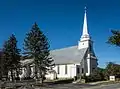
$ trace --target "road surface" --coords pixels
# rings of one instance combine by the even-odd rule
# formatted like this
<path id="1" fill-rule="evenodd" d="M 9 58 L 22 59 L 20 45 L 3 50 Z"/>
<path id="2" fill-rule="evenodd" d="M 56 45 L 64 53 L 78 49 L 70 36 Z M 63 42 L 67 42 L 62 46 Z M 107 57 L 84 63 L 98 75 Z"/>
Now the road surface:
<path id="1" fill-rule="evenodd" d="M 51 85 L 44 87 L 39 88 L 41 87 L 38 88 L 34 88 L 37 89 L 120 89 L 120 83 L 117 83 L 115 84 L 101 85 L 96 85 L 82 84 L 59 84 Z"/>

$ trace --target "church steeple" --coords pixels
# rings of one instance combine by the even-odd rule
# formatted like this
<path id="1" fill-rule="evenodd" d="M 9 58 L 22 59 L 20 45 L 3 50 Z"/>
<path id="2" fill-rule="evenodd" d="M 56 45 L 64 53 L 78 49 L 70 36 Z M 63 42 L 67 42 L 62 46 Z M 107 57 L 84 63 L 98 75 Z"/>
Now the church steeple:
<path id="1" fill-rule="evenodd" d="M 92 74 L 93 70 L 97 68 L 97 59 L 94 52 L 93 47 L 93 42 L 90 37 L 88 32 L 87 23 L 86 8 L 85 6 L 84 20 L 83 25 L 83 31 L 80 41 L 78 43 L 78 50 L 82 50 L 86 49 L 86 51 L 84 55 L 84 58 L 82 60 L 84 61 L 81 61 L 85 64 L 84 65 L 83 67 L 86 72 L 86 76 L 90 76 L 88 75 Z"/>
<path id="2" fill-rule="evenodd" d="M 87 48 L 91 45 L 89 44 L 93 44 L 91 43 L 92 41 L 91 40 L 88 32 L 87 21 L 86 10 L 86 6 L 85 8 L 84 19 L 83 26 L 83 30 L 82 35 L 79 42 L 78 43 L 78 49 Z"/>
<path id="3" fill-rule="evenodd" d="M 89 37 L 87 25 L 87 21 L 86 10 L 86 6 L 85 8 L 84 19 L 83 28 L 83 32 L 81 38 L 82 39 L 89 39 Z"/>

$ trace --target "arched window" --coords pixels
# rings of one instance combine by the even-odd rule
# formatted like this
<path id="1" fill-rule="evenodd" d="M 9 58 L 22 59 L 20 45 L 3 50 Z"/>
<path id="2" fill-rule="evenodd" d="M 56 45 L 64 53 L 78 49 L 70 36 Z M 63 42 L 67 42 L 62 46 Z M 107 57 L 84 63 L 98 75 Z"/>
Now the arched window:
<path id="1" fill-rule="evenodd" d="M 82 67 L 82 73 L 84 73 L 84 69 Z"/>

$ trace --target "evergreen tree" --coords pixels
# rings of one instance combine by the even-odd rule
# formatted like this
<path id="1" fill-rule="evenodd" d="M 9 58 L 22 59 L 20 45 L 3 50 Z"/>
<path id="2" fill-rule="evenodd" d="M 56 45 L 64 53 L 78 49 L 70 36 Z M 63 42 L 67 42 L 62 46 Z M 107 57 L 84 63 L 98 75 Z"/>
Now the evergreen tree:
<path id="1" fill-rule="evenodd" d="M 12 34 L 9 38 L 4 44 L 3 49 L 3 61 L 1 62 L 5 65 L 3 65 L 6 71 L 4 71 L 6 72 L 2 74 L 6 74 L 7 77 L 8 75 L 7 76 L 8 72 L 12 73 L 11 74 L 12 82 L 14 79 L 15 75 L 12 74 L 15 73 L 16 73 L 17 78 L 18 77 L 20 65 L 20 49 L 17 48 L 17 41 L 15 35 Z"/>
<path id="2" fill-rule="evenodd" d="M 0 72 L 1 75 L 0 76 L 2 80 L 3 78 L 6 79 L 8 78 L 8 70 L 7 67 L 6 69 L 7 65 L 5 58 L 4 60 L 5 56 L 3 53 L 3 50 L 1 50 L 0 55 L 0 68 L 1 74 Z"/>
<path id="3" fill-rule="evenodd" d="M 24 41 L 24 48 L 25 52 L 29 58 L 33 58 L 35 66 L 35 77 L 38 78 L 38 77 L 43 80 L 43 78 L 46 72 L 49 68 L 53 66 L 52 61 L 53 61 L 51 57 L 49 57 L 50 52 L 49 47 L 48 39 L 46 37 L 40 29 L 36 23 L 32 26 L 32 28 L 26 35 L 26 37 Z M 37 75 L 39 72 L 39 76 Z"/>

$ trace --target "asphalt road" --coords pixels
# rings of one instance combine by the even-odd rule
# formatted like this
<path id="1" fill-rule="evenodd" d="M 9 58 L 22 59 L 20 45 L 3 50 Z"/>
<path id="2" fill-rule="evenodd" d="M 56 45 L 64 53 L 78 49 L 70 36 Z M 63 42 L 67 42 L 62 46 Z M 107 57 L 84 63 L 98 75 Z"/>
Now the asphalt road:
<path id="1" fill-rule="evenodd" d="M 84 88 L 87 89 L 120 89 L 120 83 L 116 83 L 118 84 L 111 84 L 105 85 L 97 86 L 90 88 Z"/>
<path id="2" fill-rule="evenodd" d="M 82 84 L 59 84 L 51 85 L 43 87 L 38 87 L 34 89 L 120 89 L 120 83 L 118 83 L 116 84 L 102 85 L 96 85 Z"/>
<path id="3" fill-rule="evenodd" d="M 95 85 L 91 84 L 77 84 L 69 83 L 67 84 L 44 84 L 43 86 L 37 85 L 36 86 L 28 84 L 22 86 L 17 88 L 18 89 L 120 89 L 120 83 L 113 84 L 103 85 L 104 84 L 100 85 L 94 84 Z"/>

